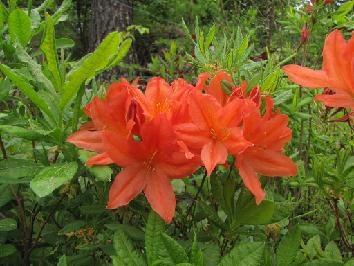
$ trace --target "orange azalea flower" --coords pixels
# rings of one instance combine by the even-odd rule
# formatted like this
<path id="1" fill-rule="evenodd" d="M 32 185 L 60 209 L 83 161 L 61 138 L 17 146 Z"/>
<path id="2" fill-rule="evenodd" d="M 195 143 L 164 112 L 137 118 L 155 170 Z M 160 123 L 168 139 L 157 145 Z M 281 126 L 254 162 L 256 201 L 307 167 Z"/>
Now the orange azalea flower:
<path id="1" fill-rule="evenodd" d="M 107 207 L 111 209 L 126 205 L 139 194 L 144 191 L 146 197 L 152 208 L 156 212 L 168 223 L 170 223 L 174 215 L 176 204 L 175 196 L 170 181 L 172 179 L 183 178 L 193 173 L 200 166 L 200 161 L 196 156 L 191 159 L 187 159 L 177 143 L 176 137 L 171 123 L 167 118 L 165 113 L 144 124 L 141 129 L 141 141 L 135 141 L 132 139 L 127 139 L 113 131 L 108 130 L 103 132 L 103 141 L 105 149 L 109 156 L 116 164 L 124 168 L 115 178 L 109 192 L 109 199 Z"/>
<path id="2" fill-rule="evenodd" d="M 147 120 L 151 120 L 155 117 L 161 114 L 166 114 L 168 119 L 176 121 L 183 119 L 181 117 L 182 114 L 186 115 L 185 111 L 186 103 L 185 99 L 190 92 L 195 89 L 192 85 L 188 84 L 185 80 L 179 79 L 173 82 L 171 87 L 164 79 L 158 77 L 154 77 L 148 81 L 146 89 L 144 94 L 138 89 L 134 89 L 133 93 L 134 99 L 138 102 L 142 109 Z"/>
<path id="3" fill-rule="evenodd" d="M 291 139 L 291 130 L 287 127 L 288 121 L 288 116 L 278 113 L 272 113 L 273 103 L 271 97 L 266 97 L 267 107 L 266 112 L 262 118 L 258 110 L 252 101 L 247 101 L 247 111 L 243 121 L 243 129 L 245 139 L 254 144 L 241 153 L 236 154 L 236 159 L 235 166 L 239 169 L 240 175 L 245 185 L 255 197 L 257 205 L 264 199 L 265 195 L 257 176 L 257 173 L 266 176 L 294 176 L 297 172 L 296 166 L 292 160 L 283 154 L 285 144 Z"/>
<path id="4" fill-rule="evenodd" d="M 233 82 L 232 77 L 227 73 L 223 71 L 220 71 L 212 78 L 209 84 L 210 85 L 205 88 L 206 93 L 213 96 L 222 106 L 225 105 L 229 98 L 229 96 L 225 93 L 224 92 L 221 85 L 221 81 L 226 80 L 224 81 Z"/>
<path id="5" fill-rule="evenodd" d="M 336 93 L 332 95 L 319 95 L 315 96 L 315 99 L 330 107 L 342 107 L 354 109 L 354 30 L 351 39 L 347 42 L 343 37 L 341 31 L 337 30 L 329 34 L 325 42 L 323 52 L 323 63 L 322 70 L 315 70 L 297 65 L 288 65 L 283 67 L 284 72 L 287 74 L 290 80 L 302 86 L 310 88 L 329 88 Z"/>
<path id="6" fill-rule="evenodd" d="M 212 172 L 217 164 L 224 164 L 227 158 L 228 152 L 235 154 L 241 152 L 252 144 L 243 138 L 241 129 L 239 125 L 242 119 L 243 101 L 238 99 L 232 101 L 223 106 L 212 96 L 207 94 L 203 94 L 199 91 L 190 95 L 189 106 L 189 111 L 192 122 L 176 125 L 176 130 L 178 138 L 182 140 L 193 152 L 201 154 L 201 159 L 206 168 L 209 176 Z"/>
<path id="7" fill-rule="evenodd" d="M 98 154 L 92 157 L 87 161 L 87 165 L 98 164 L 109 164 L 113 162 L 104 151 L 101 134 L 103 130 L 108 128 L 126 137 L 128 137 L 134 125 L 133 119 L 126 116 L 130 107 L 132 100 L 130 93 L 131 86 L 128 81 L 124 80 L 123 81 L 111 84 L 107 91 L 106 97 L 103 100 L 96 96 L 84 109 L 85 113 L 93 120 L 83 125 L 80 129 L 68 137 L 67 141 L 77 146 L 77 147 L 91 151 L 97 152 Z"/>

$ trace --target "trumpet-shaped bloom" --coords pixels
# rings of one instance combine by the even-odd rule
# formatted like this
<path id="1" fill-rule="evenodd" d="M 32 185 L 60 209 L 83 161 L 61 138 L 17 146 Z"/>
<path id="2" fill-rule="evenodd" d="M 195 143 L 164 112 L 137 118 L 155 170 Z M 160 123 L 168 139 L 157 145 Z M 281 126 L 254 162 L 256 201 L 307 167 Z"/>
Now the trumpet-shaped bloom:
<path id="1" fill-rule="evenodd" d="M 172 179 L 185 177 L 191 174 L 197 169 L 200 164 L 199 160 L 196 156 L 191 159 L 187 159 L 177 143 L 176 137 L 171 124 L 165 115 L 160 115 L 143 125 L 141 129 L 141 141 L 136 141 L 132 139 L 127 139 L 113 131 L 107 130 L 103 132 L 103 141 L 105 149 L 109 156 L 116 164 L 124 168 L 115 178 L 109 192 L 109 200 L 106 208 L 117 208 L 127 204 L 139 194 L 144 191 L 146 197 L 152 208 L 156 212 L 169 224 L 174 215 L 176 204 L 175 196 L 170 181 Z"/>
<path id="2" fill-rule="evenodd" d="M 297 172 L 297 168 L 292 160 L 282 153 L 285 145 L 291 138 L 291 130 L 287 127 L 288 121 L 288 116 L 281 114 L 272 112 L 273 104 L 272 98 L 266 97 L 267 106 L 266 111 L 262 118 L 257 107 L 252 102 L 248 101 L 247 112 L 243 121 L 244 138 L 254 145 L 249 147 L 244 151 L 236 155 L 236 159 L 235 166 L 239 169 L 240 175 L 245 185 L 255 197 L 258 205 L 264 199 L 265 195 L 257 176 L 257 173 L 266 176 L 294 176 Z"/>
<path id="3" fill-rule="evenodd" d="M 130 94 L 131 86 L 128 81 L 124 80 L 123 81 L 111 84 L 107 91 L 106 97 L 103 100 L 96 96 L 84 109 L 85 113 L 93 120 L 83 125 L 80 129 L 68 137 L 67 141 L 75 145 L 80 148 L 92 151 L 99 153 L 91 158 L 87 161 L 87 165 L 98 164 L 110 164 L 112 161 L 104 150 L 102 140 L 102 130 L 106 129 L 110 129 L 123 136 L 128 137 L 134 125 L 134 118 L 126 116 L 133 100 Z"/>
<path id="4" fill-rule="evenodd" d="M 309 68 L 296 65 L 288 65 L 283 67 L 284 72 L 287 74 L 290 80 L 302 86 L 310 88 L 329 88 L 336 93 L 332 95 L 318 95 L 314 98 L 327 106 L 334 107 L 342 107 L 354 109 L 354 31 L 351 38 L 348 42 L 343 38 L 341 31 L 337 30 L 329 34 L 325 42 L 323 52 L 323 61 L 322 70 L 313 70 Z"/>
<path id="5" fill-rule="evenodd" d="M 198 91 L 191 95 L 189 102 L 189 111 L 192 122 L 176 125 L 177 137 L 184 141 L 190 149 L 196 153 L 200 152 L 202 161 L 207 170 L 209 176 L 217 164 L 225 164 L 228 153 L 232 153 L 236 154 L 242 151 L 252 144 L 243 138 L 242 131 L 239 125 L 242 119 L 243 105 L 243 100 L 236 99 L 223 106 L 212 96 L 207 94 L 203 94 Z"/>

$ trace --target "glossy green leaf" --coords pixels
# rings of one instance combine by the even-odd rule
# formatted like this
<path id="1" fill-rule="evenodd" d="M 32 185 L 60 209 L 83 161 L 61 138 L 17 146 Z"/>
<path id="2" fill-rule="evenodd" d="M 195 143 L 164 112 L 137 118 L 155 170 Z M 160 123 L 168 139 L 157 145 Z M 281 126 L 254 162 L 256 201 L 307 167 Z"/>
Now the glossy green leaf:
<path id="1" fill-rule="evenodd" d="M 52 193 L 55 189 L 68 182 L 73 178 L 77 170 L 77 165 L 74 161 L 70 163 L 57 164 L 47 167 L 40 171 L 32 180 L 30 184 L 31 189 L 40 197 L 44 197 Z"/>
<path id="2" fill-rule="evenodd" d="M 8 134 L 11 136 L 25 139 L 30 140 L 38 140 L 43 139 L 45 138 L 45 134 L 42 134 L 36 131 L 29 129 L 28 129 L 21 127 L 9 125 L 0 125 L 0 133 L 3 133 Z"/>

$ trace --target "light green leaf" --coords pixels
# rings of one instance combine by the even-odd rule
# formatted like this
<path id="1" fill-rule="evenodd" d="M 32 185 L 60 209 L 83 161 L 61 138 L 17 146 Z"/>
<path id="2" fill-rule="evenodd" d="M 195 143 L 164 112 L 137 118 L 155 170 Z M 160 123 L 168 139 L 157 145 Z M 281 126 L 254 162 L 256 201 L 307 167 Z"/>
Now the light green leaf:
<path id="1" fill-rule="evenodd" d="M 66 163 L 53 165 L 45 168 L 38 173 L 32 180 L 30 184 L 31 189 L 40 197 L 46 196 L 52 193 L 55 189 L 68 182 L 73 178 L 77 170 L 77 165 L 74 161 L 70 163 Z"/>
<path id="2" fill-rule="evenodd" d="M 143 241 L 144 239 L 144 232 L 140 229 L 135 226 L 134 226 L 127 224 L 105 224 L 105 227 L 111 230 L 115 231 L 119 230 L 124 231 L 125 234 L 131 239 L 135 241 Z"/>
<path id="3" fill-rule="evenodd" d="M 41 169 L 42 165 L 35 163 L 32 161 L 20 159 L 9 159 L 5 160 L 1 160 L 0 163 L 0 183 L 7 184 L 13 184 L 29 182 L 29 178 L 33 176 Z"/>
<path id="4" fill-rule="evenodd" d="M 261 85 L 261 88 L 262 92 L 272 93 L 275 89 L 278 83 L 279 78 L 280 74 L 280 72 L 279 70 L 275 70 L 275 71 L 269 74 L 263 81 Z"/>
<path id="5" fill-rule="evenodd" d="M 128 52 L 130 47 L 131 47 L 132 41 L 132 39 L 125 39 L 121 45 L 120 44 L 119 50 L 117 54 L 112 62 L 107 68 L 108 69 L 109 69 L 117 65 L 124 57 Z"/>
<path id="6" fill-rule="evenodd" d="M 120 40 L 120 36 L 118 32 L 112 32 L 106 36 L 106 37 L 93 53 L 86 57 L 81 63 L 78 67 L 70 71 L 65 82 L 64 87 L 63 93 L 59 103 L 60 109 L 64 109 L 67 104 L 73 99 L 83 83 L 88 80 L 92 78 L 102 70 L 104 70 L 111 62 L 114 57 L 118 51 L 118 47 Z"/>
<path id="7" fill-rule="evenodd" d="M 113 170 L 108 166 L 101 165 L 91 166 L 87 166 L 86 164 L 86 168 L 95 176 L 97 181 L 109 182 L 111 181 L 111 177 L 113 173 Z M 80 150 L 78 151 L 79 155 L 79 159 L 84 163 L 92 156 L 96 153 L 83 150 Z"/>
<path id="8" fill-rule="evenodd" d="M 9 218 L 3 218 L 5 219 L 0 219 L 0 232 L 6 232 L 14 230 L 17 228 L 17 224 L 16 220 Z"/>
<path id="9" fill-rule="evenodd" d="M 46 18 L 46 25 L 43 39 L 40 48 L 43 52 L 45 56 L 47 62 L 48 68 L 52 75 L 54 87 L 58 90 L 56 91 L 61 91 L 62 81 L 59 69 L 57 54 L 55 39 L 55 33 L 54 24 L 52 18 L 48 15 Z"/>
<path id="10" fill-rule="evenodd" d="M 248 242 L 246 243 L 239 243 L 224 257 L 222 259 L 218 265 L 221 266 L 257 266 L 261 265 L 262 261 L 262 257 L 264 249 L 264 243 L 260 242 Z"/>
<path id="11" fill-rule="evenodd" d="M 278 266 L 285 265 L 291 265 L 291 264 L 295 258 L 297 253 L 299 250 L 301 239 L 301 232 L 299 229 L 295 228 L 295 229 L 289 231 L 286 236 L 283 237 L 277 249 L 276 256 L 277 264 Z"/>
<path id="12" fill-rule="evenodd" d="M 125 233 L 121 230 L 117 230 L 114 235 L 113 244 L 114 248 L 116 252 L 116 256 L 114 256 L 113 261 L 114 261 L 113 265 L 120 266 L 124 266 L 128 265 L 131 266 L 140 266 L 145 265 L 145 264 L 142 258 L 137 252 L 134 248 L 130 240 L 126 237 Z"/>
<path id="13" fill-rule="evenodd" d="M 31 20 L 29 16 L 23 10 L 19 9 L 15 9 L 9 14 L 8 21 L 9 33 L 13 41 L 14 41 L 18 40 L 21 44 L 22 46 L 26 46 L 31 37 Z"/>

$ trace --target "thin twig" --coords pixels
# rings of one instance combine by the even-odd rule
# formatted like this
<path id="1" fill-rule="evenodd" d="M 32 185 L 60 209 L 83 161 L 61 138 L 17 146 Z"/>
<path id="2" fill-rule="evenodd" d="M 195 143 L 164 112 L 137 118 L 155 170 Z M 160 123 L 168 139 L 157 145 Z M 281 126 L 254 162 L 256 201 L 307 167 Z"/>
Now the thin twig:
<path id="1" fill-rule="evenodd" d="M 203 186 L 206 180 L 207 175 L 207 171 L 205 170 L 201 184 L 199 187 L 197 192 L 194 198 L 192 203 L 189 207 L 187 211 L 187 213 L 186 217 L 187 217 L 193 213 L 194 213 L 194 209 L 195 205 L 200 193 L 201 193 Z"/>

